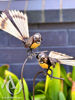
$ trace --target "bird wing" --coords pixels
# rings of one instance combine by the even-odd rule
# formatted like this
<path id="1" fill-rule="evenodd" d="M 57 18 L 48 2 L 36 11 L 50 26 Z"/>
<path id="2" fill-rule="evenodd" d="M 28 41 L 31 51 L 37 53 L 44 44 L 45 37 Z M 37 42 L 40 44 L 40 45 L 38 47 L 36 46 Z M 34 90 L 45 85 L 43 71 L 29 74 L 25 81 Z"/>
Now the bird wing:
<path id="1" fill-rule="evenodd" d="M 10 34 L 23 41 L 25 37 L 26 38 L 29 38 L 29 34 L 28 25 L 27 15 L 22 13 L 22 12 L 14 10 L 9 11 L 11 10 L 6 10 L 2 12 L 0 19 L 0 29 L 6 31 L 4 32 L 8 32 Z"/>
<path id="2" fill-rule="evenodd" d="M 57 61 L 61 63 L 59 64 L 71 65 L 71 66 L 75 66 L 75 58 L 71 56 L 61 53 L 53 51 L 52 50 L 49 54 L 49 58 L 56 59 L 55 62 L 57 59 Z"/>
<path id="3" fill-rule="evenodd" d="M 26 44 L 25 42 L 25 47 L 30 47 L 32 45 L 33 41 L 33 36 L 32 36 L 28 39 L 27 40 Z"/>

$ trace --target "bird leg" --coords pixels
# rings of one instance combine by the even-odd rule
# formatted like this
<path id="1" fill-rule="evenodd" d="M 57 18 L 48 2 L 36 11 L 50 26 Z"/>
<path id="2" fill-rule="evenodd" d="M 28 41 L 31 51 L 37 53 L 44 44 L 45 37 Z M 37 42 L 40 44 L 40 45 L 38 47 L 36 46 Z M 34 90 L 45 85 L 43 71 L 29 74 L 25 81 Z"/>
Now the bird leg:
<path id="1" fill-rule="evenodd" d="M 54 77 L 50 75 L 47 73 L 45 74 L 52 78 L 57 79 L 64 80 L 64 78 L 62 78 Z"/>
<path id="2" fill-rule="evenodd" d="M 32 50 L 32 48 L 30 48 L 27 50 L 27 54 L 28 52 L 33 53 Z"/>
<path id="3" fill-rule="evenodd" d="M 30 47 L 27 51 L 27 54 L 28 56 L 34 53 Z"/>
<path id="4" fill-rule="evenodd" d="M 63 78 L 53 77 L 53 70 L 49 67 L 47 71 L 46 70 L 46 75 L 47 75 L 52 78 L 56 79 L 65 80 Z M 51 76 L 49 73 L 48 75 L 48 70 L 52 71 L 51 72 Z"/>
<path id="5" fill-rule="evenodd" d="M 51 73 L 50 77 L 53 78 L 53 71 L 49 66 L 48 69 L 49 71 L 50 69 Z M 48 71 L 47 70 L 47 72 L 48 72 Z"/>

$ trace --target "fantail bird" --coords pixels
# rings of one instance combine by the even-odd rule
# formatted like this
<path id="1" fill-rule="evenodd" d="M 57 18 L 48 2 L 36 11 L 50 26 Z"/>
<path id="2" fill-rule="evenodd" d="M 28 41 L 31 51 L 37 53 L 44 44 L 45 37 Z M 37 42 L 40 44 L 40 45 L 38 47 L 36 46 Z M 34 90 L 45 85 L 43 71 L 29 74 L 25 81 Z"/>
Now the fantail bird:
<path id="1" fill-rule="evenodd" d="M 41 39 L 41 34 L 39 33 L 35 33 L 33 36 L 29 37 L 28 22 L 26 12 L 24 15 L 23 13 L 19 11 L 13 10 L 9 11 L 11 10 L 6 10 L 2 12 L 0 19 L 0 29 L 12 35 L 21 40 L 23 41 L 21 42 L 23 42 L 25 47 L 31 49 L 31 50 L 37 48 L 39 46 L 40 46 L 42 38 Z"/>
<path id="2" fill-rule="evenodd" d="M 70 65 L 71 66 L 75 66 L 75 58 L 71 56 L 69 56 L 65 54 L 53 51 L 51 51 L 48 56 L 46 53 L 42 52 L 39 53 L 36 57 L 38 60 L 39 64 L 42 68 L 51 70 L 52 73 L 53 75 L 53 73 L 50 67 L 51 66 L 53 66 L 54 67 L 57 61 L 58 62 L 61 64 Z"/>

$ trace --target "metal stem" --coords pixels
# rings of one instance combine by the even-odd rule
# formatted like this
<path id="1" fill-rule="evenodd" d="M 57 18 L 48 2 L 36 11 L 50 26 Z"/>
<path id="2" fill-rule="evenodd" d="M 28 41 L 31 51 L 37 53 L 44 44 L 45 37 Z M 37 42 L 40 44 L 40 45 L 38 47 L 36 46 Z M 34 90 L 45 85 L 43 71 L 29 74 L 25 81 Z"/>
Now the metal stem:
<path id="1" fill-rule="evenodd" d="M 38 75 L 42 73 L 42 74 L 46 76 L 47 75 L 52 78 L 56 79 L 65 80 L 62 78 L 54 77 L 50 75 L 49 74 L 44 72 L 45 71 L 40 71 L 36 73 L 33 79 L 33 100 L 35 100 L 34 95 L 35 97 L 35 81 Z"/>
<path id="2" fill-rule="evenodd" d="M 6 10 L 7 8 L 7 11 L 10 7 L 12 0 L 9 0 L 8 3 Z"/>
<path id="3" fill-rule="evenodd" d="M 26 100 L 25 95 L 24 86 L 23 81 L 23 77 L 24 67 L 29 57 L 29 55 L 25 60 L 22 66 L 21 73 L 21 80 L 23 92 L 24 98 L 24 100 Z"/>
<path id="4" fill-rule="evenodd" d="M 57 79 L 64 80 L 64 78 L 53 77 L 53 76 L 47 73 L 45 74 L 52 78 Z"/>
<path id="5" fill-rule="evenodd" d="M 35 97 L 35 81 L 38 75 L 42 73 L 44 74 L 44 71 L 40 71 L 36 73 L 33 79 L 33 100 L 35 100 L 34 95 Z"/>

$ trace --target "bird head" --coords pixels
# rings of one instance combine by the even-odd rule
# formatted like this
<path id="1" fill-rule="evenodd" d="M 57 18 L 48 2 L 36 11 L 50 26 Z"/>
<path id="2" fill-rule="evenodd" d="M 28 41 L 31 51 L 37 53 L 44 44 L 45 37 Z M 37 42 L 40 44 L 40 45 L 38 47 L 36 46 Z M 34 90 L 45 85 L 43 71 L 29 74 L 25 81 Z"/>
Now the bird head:
<path id="1" fill-rule="evenodd" d="M 44 52 L 40 52 L 42 53 L 39 53 L 36 57 L 40 63 L 46 63 L 48 61 L 48 57 Z"/>
<path id="2" fill-rule="evenodd" d="M 42 38 L 40 33 L 35 33 L 33 37 L 34 41 L 35 42 L 39 44 L 40 43 L 41 43 Z"/>

